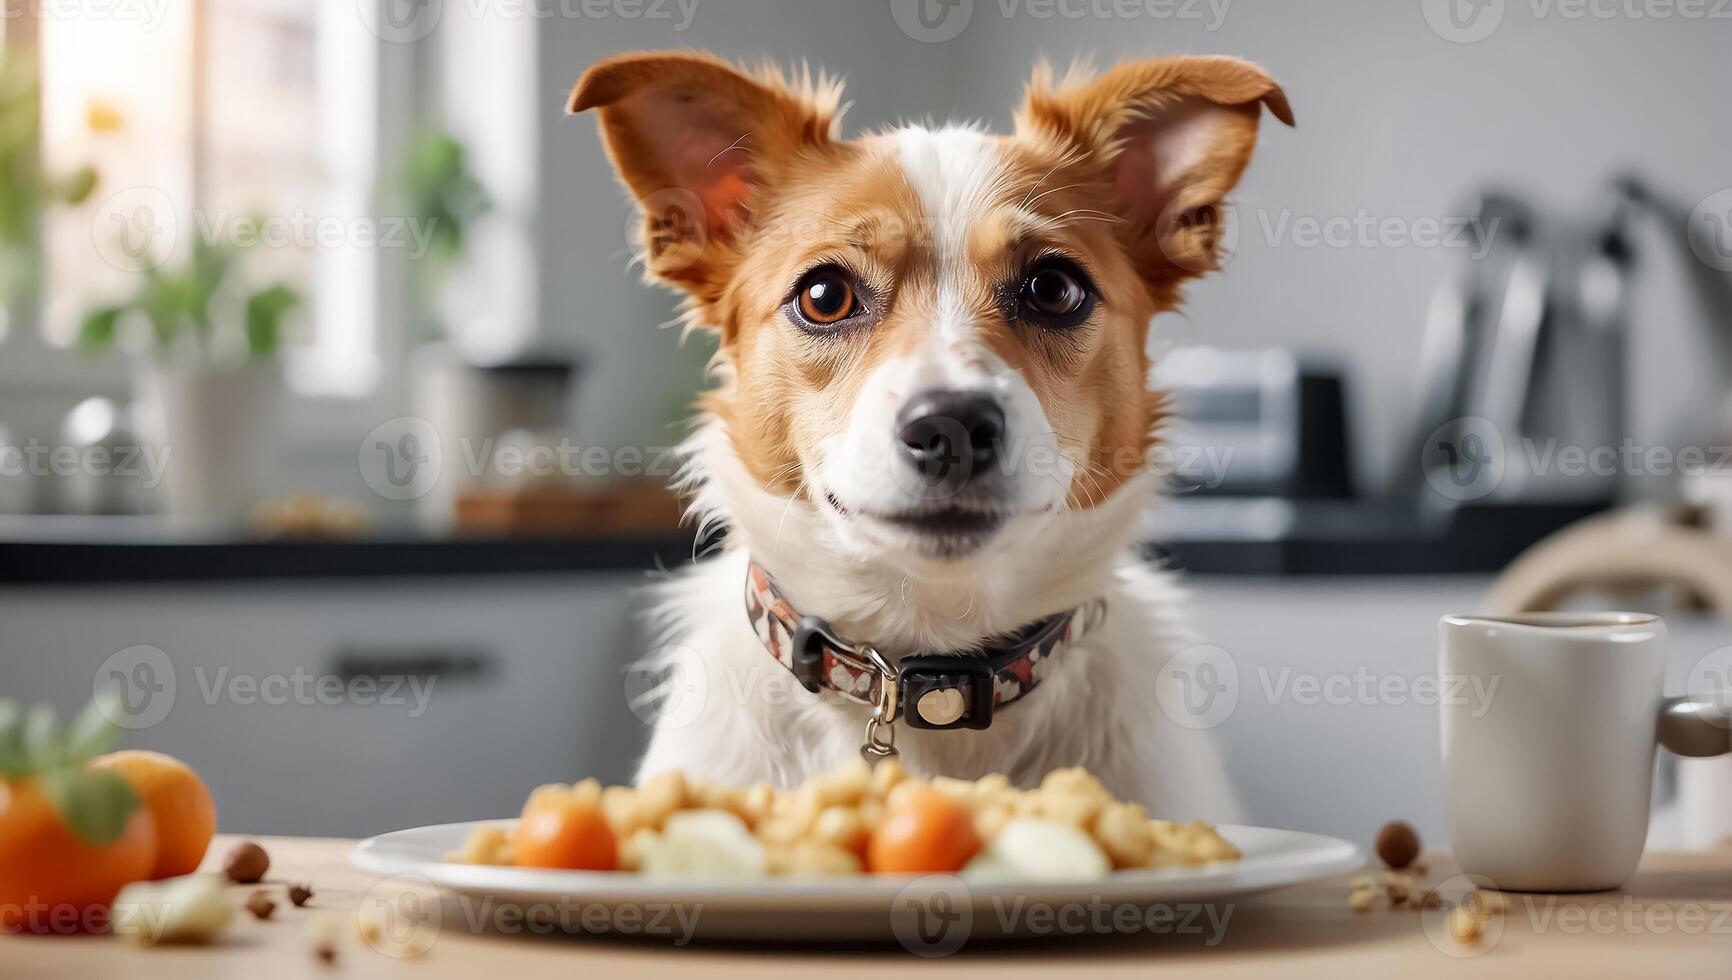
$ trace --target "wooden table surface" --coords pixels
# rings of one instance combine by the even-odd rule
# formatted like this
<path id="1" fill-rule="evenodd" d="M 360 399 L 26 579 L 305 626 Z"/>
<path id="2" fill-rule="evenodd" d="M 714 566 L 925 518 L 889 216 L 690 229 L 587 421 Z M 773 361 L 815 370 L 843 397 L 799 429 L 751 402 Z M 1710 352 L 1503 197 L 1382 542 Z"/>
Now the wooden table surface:
<path id="1" fill-rule="evenodd" d="M 397 887 L 347 865 L 350 840 L 258 838 L 274 858 L 266 885 L 279 894 L 285 881 L 308 881 L 317 893 L 305 910 L 281 903 L 273 921 L 257 921 L 243 911 L 215 946 L 139 949 L 110 936 L 0 936 L 0 978 L 244 978 L 406 977 L 499 979 L 657 977 L 684 970 L 719 978 L 886 976 L 885 971 L 909 966 L 921 973 L 1046 976 L 1061 969 L 1086 969 L 1092 976 L 1145 975 L 1154 967 L 1197 977 L 1384 977 L 1402 980 L 1436 976 L 1732 978 L 1732 852 L 1649 854 L 1638 876 L 1621 891 L 1583 896 L 1509 896 L 1509 910 L 1474 948 L 1460 947 L 1443 930 L 1444 912 L 1389 908 L 1382 900 L 1370 914 L 1348 910 L 1346 877 L 1221 905 L 1189 924 L 1144 925 L 1053 940 L 971 943 L 946 958 L 919 959 L 896 947 L 754 947 L 599 937 L 502 934 L 497 924 L 472 932 L 462 916 L 446 914 L 428 949 L 414 956 L 387 956 L 360 938 L 354 925 L 357 909 Z M 309 921 L 317 915 L 342 928 L 336 962 L 326 965 L 314 954 Z M 1435 887 L 1455 874 L 1447 859 L 1433 857 L 1428 879 Z M 235 838 L 218 838 L 206 863 L 215 866 Z M 234 886 L 237 905 L 252 889 Z"/>

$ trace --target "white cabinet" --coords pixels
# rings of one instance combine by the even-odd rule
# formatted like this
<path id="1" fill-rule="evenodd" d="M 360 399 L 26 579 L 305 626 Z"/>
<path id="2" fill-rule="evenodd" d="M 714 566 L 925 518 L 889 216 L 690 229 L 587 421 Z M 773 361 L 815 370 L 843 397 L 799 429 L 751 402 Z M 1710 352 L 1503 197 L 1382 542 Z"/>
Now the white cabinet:
<path id="1" fill-rule="evenodd" d="M 156 699 L 141 720 L 169 705 L 160 722 L 127 734 L 125 745 L 166 751 L 190 762 L 207 778 L 217 799 L 221 829 L 260 834 L 363 835 L 419 824 L 513 815 L 532 787 L 592 775 L 614 782 L 628 780 L 646 735 L 623 697 L 623 668 L 645 649 L 637 623 L 639 572 L 593 574 L 203 583 L 145 586 L 86 585 L 0 589 L 0 697 L 53 701 L 65 713 L 90 699 L 96 673 L 118 652 L 141 646 L 160 649 L 172 667 L 165 685 L 147 653 L 125 654 L 118 665 Z"/>

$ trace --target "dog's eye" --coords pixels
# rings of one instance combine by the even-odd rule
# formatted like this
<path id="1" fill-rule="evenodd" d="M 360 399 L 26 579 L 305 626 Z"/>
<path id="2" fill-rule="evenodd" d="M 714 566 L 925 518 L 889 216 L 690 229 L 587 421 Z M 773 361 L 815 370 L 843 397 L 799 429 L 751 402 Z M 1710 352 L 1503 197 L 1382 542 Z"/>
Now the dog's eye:
<path id="1" fill-rule="evenodd" d="M 1085 275 L 1068 261 L 1055 259 L 1038 264 L 1025 277 L 1021 293 L 1020 304 L 1023 314 L 1035 322 L 1050 326 L 1071 326 L 1086 318 L 1093 295 Z"/>
<path id="2" fill-rule="evenodd" d="M 816 327 L 834 326 L 856 315 L 861 309 L 856 289 L 847 273 L 833 266 L 824 266 L 807 273 L 798 283 L 793 305 L 794 313 L 808 325 Z"/>

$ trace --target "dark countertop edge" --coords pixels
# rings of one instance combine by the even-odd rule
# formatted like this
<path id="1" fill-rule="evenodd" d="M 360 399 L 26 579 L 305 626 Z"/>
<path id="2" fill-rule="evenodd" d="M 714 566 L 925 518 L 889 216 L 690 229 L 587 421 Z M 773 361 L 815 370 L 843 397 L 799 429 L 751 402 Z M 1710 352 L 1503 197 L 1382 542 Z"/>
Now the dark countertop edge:
<path id="1" fill-rule="evenodd" d="M 100 540 L 0 540 L 0 586 L 289 580 L 392 579 L 469 576 L 581 574 L 680 568 L 719 545 L 718 539 L 697 543 L 694 530 L 682 529 L 662 533 L 535 537 L 368 538 L 333 540 L 114 539 Z M 1148 560 L 1184 573 L 1203 575 L 1276 576 L 1411 575 L 1478 573 L 1498 570 L 1544 535 L 1601 509 L 1590 504 L 1461 513 L 1444 526 L 1362 519 L 1351 509 L 1336 509 L 1334 518 L 1280 537 L 1261 539 L 1180 538 L 1141 545 L 1140 553 Z"/>
<path id="2" fill-rule="evenodd" d="M 314 540 L 206 542 L 0 542 L 0 585 L 13 586 L 292 579 L 329 580 L 466 576 L 575 574 L 679 567 L 691 561 L 696 537 L 688 530 L 659 534 L 580 537 Z"/>

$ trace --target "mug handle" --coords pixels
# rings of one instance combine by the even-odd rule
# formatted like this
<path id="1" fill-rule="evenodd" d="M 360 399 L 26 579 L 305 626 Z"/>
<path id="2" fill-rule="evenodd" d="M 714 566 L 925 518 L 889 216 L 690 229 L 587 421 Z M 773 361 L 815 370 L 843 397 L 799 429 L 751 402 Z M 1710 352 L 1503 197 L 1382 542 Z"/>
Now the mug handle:
<path id="1" fill-rule="evenodd" d="M 1658 725 L 1658 737 L 1661 744 L 1674 754 L 1685 757 L 1698 758 L 1718 756 L 1732 752 L 1732 702 L 1725 698 L 1713 699 L 1679 696 L 1666 698 L 1662 704 Z"/>

